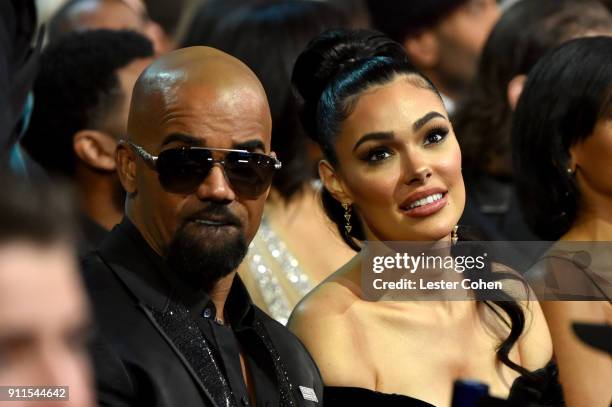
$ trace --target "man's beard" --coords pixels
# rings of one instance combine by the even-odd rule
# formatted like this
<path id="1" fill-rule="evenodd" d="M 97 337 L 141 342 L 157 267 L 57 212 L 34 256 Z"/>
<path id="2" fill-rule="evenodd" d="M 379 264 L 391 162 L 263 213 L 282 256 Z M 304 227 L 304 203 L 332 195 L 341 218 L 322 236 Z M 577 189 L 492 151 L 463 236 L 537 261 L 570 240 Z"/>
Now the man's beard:
<path id="1" fill-rule="evenodd" d="M 168 247 L 167 262 L 172 272 L 176 274 L 183 282 L 197 289 L 209 290 L 217 281 L 237 269 L 247 252 L 247 245 L 240 220 L 228 210 L 226 205 L 211 203 L 206 209 L 199 212 L 180 225 Z M 210 219 L 210 217 L 221 219 L 230 226 L 215 227 L 205 226 L 197 223 L 196 219 Z"/>

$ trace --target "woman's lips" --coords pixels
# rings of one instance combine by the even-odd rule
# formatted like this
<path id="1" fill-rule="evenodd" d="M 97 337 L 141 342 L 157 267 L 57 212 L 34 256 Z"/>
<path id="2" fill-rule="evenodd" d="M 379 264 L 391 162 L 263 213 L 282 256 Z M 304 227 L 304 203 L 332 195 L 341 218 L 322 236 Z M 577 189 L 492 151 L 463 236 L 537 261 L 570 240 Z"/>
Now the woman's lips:
<path id="1" fill-rule="evenodd" d="M 413 217 L 424 217 L 429 216 L 438 212 L 446 206 L 447 202 L 447 193 L 444 193 L 441 199 L 415 208 L 409 209 L 405 208 L 401 208 L 402 212 L 407 215 Z"/>

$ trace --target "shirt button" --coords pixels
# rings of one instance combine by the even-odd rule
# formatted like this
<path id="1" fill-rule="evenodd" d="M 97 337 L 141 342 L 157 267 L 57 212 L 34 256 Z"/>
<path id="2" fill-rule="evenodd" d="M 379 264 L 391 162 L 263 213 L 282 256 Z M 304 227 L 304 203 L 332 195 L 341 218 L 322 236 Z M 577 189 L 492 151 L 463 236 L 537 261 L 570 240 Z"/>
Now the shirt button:
<path id="1" fill-rule="evenodd" d="M 205 318 L 210 318 L 212 314 L 212 311 L 208 308 L 207 308 L 203 311 L 202 316 Z"/>

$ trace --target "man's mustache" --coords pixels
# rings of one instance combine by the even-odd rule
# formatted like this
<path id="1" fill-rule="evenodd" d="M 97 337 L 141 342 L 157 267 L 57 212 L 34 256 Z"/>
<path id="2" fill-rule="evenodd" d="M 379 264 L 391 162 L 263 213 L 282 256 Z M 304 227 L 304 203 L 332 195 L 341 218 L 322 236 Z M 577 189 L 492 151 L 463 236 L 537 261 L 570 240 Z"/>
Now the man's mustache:
<path id="1" fill-rule="evenodd" d="M 197 221 L 199 220 L 212 221 L 234 226 L 241 227 L 242 223 L 238 217 L 232 213 L 226 204 L 211 203 L 188 217 L 185 223 Z"/>

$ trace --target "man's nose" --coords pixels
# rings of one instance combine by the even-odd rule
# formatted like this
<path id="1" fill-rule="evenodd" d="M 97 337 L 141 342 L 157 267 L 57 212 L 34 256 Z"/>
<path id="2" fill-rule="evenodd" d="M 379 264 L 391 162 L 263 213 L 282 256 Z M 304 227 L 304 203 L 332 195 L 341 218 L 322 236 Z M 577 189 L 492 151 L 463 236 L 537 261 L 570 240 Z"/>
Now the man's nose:
<path id="1" fill-rule="evenodd" d="M 201 182 L 196 191 L 196 194 L 200 200 L 207 201 L 226 202 L 236 200 L 236 195 L 229 182 L 225 173 L 224 169 L 220 163 L 215 163 L 206 178 Z"/>

